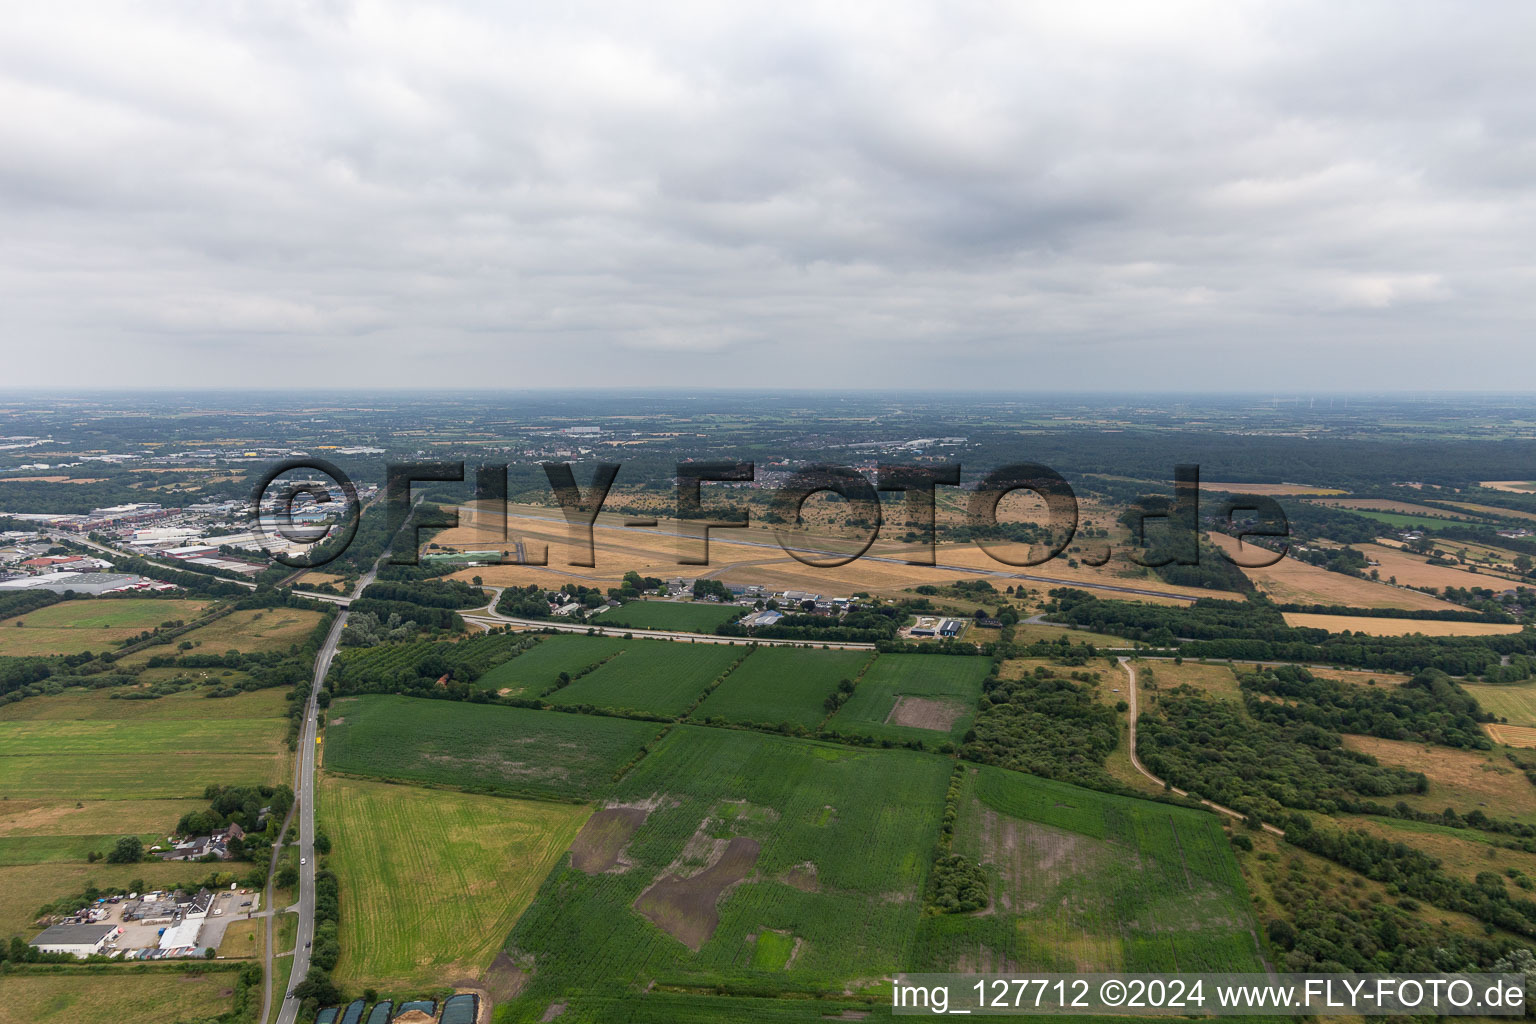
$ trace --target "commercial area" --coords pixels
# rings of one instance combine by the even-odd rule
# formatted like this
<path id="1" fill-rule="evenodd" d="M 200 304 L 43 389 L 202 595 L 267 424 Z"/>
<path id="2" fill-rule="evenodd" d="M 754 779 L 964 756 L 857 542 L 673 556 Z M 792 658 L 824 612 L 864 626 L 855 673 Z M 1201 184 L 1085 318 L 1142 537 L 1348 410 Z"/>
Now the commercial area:
<path id="1" fill-rule="evenodd" d="M 230 921 L 247 918 L 260 911 L 260 893 L 233 888 L 216 892 L 204 889 L 192 894 L 182 891 L 159 891 L 102 898 L 55 923 L 31 940 L 31 945 L 44 953 L 61 953 L 83 958 L 97 954 L 128 960 L 151 960 L 204 956 L 208 949 L 218 948 Z"/>

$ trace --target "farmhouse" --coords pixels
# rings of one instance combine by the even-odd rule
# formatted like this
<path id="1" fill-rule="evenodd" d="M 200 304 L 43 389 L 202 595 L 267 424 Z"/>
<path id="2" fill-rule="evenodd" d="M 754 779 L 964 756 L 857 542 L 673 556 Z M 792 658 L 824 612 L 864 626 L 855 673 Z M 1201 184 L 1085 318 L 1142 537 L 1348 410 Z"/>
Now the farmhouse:
<path id="1" fill-rule="evenodd" d="M 45 953 L 67 953 L 80 958 L 103 953 L 108 940 L 121 933 L 121 927 L 111 924 L 58 924 L 50 927 L 33 939 L 30 944 Z"/>
<path id="2" fill-rule="evenodd" d="M 231 824 L 226 828 L 215 832 L 208 836 L 198 837 L 180 842 L 171 850 L 160 855 L 162 860 L 175 861 L 192 861 L 210 855 L 222 860 L 230 859 L 229 843 L 234 840 L 244 839 L 245 833 L 238 824 Z"/>

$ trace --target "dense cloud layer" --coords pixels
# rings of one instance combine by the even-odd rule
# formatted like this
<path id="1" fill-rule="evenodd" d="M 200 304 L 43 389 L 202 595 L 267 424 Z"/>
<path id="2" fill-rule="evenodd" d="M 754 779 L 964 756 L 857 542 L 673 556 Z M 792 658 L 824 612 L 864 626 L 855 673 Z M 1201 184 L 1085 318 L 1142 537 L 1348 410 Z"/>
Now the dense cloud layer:
<path id="1" fill-rule="evenodd" d="M 1512 387 L 1536 382 L 1532 328 L 1536 226 L 1536 6 L 1400 3 L 1239 4 L 819 4 L 525 4 L 281 3 L 14 7 L 0 40 L 0 276 L 10 383 L 707 384 L 1134 387 Z"/>

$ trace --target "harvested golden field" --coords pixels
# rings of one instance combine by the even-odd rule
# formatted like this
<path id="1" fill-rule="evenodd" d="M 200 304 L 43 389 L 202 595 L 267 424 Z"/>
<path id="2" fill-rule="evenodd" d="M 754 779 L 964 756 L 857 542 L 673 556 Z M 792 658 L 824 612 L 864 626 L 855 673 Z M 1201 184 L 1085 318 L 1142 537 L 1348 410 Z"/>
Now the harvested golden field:
<path id="1" fill-rule="evenodd" d="M 1536 493 L 1536 482 L 1515 480 L 1517 481 L 1482 481 L 1479 486 L 1489 489 L 1517 493 Z"/>
<path id="2" fill-rule="evenodd" d="M 1314 676 L 1359 685 L 1398 686 L 1408 681 L 1410 677 L 1406 675 L 1393 673 L 1329 668 L 1310 666 L 1307 668 Z"/>
<path id="3" fill-rule="evenodd" d="M 1282 483 L 1277 484 L 1201 481 L 1201 490 L 1265 496 L 1327 496 L 1346 495 L 1347 491 L 1340 489 L 1298 484 Z"/>
<path id="4" fill-rule="evenodd" d="M 1503 590 L 1513 585 L 1502 577 L 1489 573 L 1472 572 L 1466 569 L 1449 566 L 1428 565 L 1426 558 L 1406 551 L 1373 543 L 1356 546 L 1370 562 L 1380 563 L 1376 567 L 1382 579 L 1389 580 L 1395 578 L 1398 584 L 1411 587 L 1458 588 L 1485 588 Z"/>
<path id="5" fill-rule="evenodd" d="M 1471 519 L 1469 515 L 1451 512 L 1441 508 L 1408 502 L 1385 499 L 1331 498 L 1311 499 L 1313 504 L 1339 508 L 1388 512 L 1432 518 L 1451 519 Z"/>
<path id="6" fill-rule="evenodd" d="M 134 975 L 115 972 L 111 974 L 31 975 L 8 975 L 0 1001 L 0 1024 L 148 1024 L 156 1022 L 211 1019 L 231 1010 L 236 973 L 184 974 L 161 973 Z"/>
<path id="7" fill-rule="evenodd" d="M 104 478 L 75 478 L 57 475 L 47 476 L 26 476 L 0 477 L 0 483 L 17 482 L 34 482 L 80 484 L 90 484 L 103 482 Z"/>
<path id="8" fill-rule="evenodd" d="M 1065 556 L 1036 567 L 1013 567 L 997 561 L 972 544 L 939 545 L 936 566 L 911 566 L 903 560 L 917 549 L 884 541 L 854 563 L 834 568 L 809 567 L 782 550 L 772 531 L 761 526 L 712 532 L 709 566 L 679 565 L 680 554 L 697 550 L 697 541 L 678 538 L 673 522 L 663 519 L 656 528 L 623 528 L 623 517 L 601 515 L 594 530 L 594 567 L 569 567 L 568 527 L 548 510 L 508 509 L 508 536 L 523 540 L 530 558 L 547 553 L 549 566 L 495 565 L 461 569 L 450 578 L 467 581 L 479 576 L 486 585 L 551 586 L 567 580 L 587 584 L 612 585 L 630 570 L 660 578 L 707 576 L 731 582 L 838 595 L 861 591 L 892 595 L 922 583 L 945 584 L 994 572 L 1046 576 L 1063 584 L 1128 586 L 1180 595 L 1230 597 L 1235 595 L 1164 584 L 1140 567 L 1118 558 L 1103 567 L 1071 566 Z M 434 542 L 457 551 L 509 550 L 513 544 L 501 541 L 495 517 L 472 516 L 461 509 L 461 527 L 435 535 Z M 999 589 L 1009 584 L 1007 577 L 992 580 Z M 1161 600 L 1120 593 L 1124 599 Z M 1054 584 L 1030 582 L 1036 588 Z"/>
<path id="9" fill-rule="evenodd" d="M 1430 781 L 1429 793 L 1406 795 L 1396 798 L 1419 810 L 1438 812 L 1449 806 L 1464 814 L 1480 807 L 1485 813 L 1528 821 L 1536 820 L 1536 788 L 1499 753 L 1445 748 L 1412 741 L 1396 741 L 1347 734 L 1344 739 L 1345 747 L 1373 755 L 1382 763 L 1424 773 Z"/>
<path id="10" fill-rule="evenodd" d="M 334 972 L 339 983 L 355 987 L 367 984 L 410 986 L 451 983 L 483 975 L 555 862 L 565 853 L 591 812 L 590 807 L 465 794 L 324 776 L 318 806 L 321 821 L 331 834 L 344 837 L 326 863 L 341 877 L 342 958 Z"/>
<path id="11" fill-rule="evenodd" d="M 1484 725 L 1485 730 L 1491 739 L 1498 743 L 1513 747 L 1526 748 L 1536 748 L 1536 728 L 1489 723 Z"/>
<path id="12" fill-rule="evenodd" d="M 283 651 L 303 641 L 321 620 L 322 612 L 293 608 L 273 608 L 236 611 L 179 637 L 175 643 L 189 641 L 205 652 L 221 653 L 231 650 L 247 653 L 262 651 Z M 122 658 L 123 665 L 138 665 L 147 662 L 151 657 L 176 654 L 175 644 L 147 648 Z"/>
<path id="13" fill-rule="evenodd" d="M 333 584 L 340 584 L 344 582 L 343 577 L 316 570 L 312 570 L 305 573 L 296 580 L 294 585 L 299 588 Z"/>
<path id="14" fill-rule="evenodd" d="M 1520 726 L 1536 727 L 1536 682 L 1508 685 L 1464 684 L 1464 689 L 1475 698 L 1484 709 L 1497 716 L 1506 719 L 1509 724 Z"/>
<path id="15" fill-rule="evenodd" d="M 1287 624 L 1296 627 L 1324 629 L 1334 633 L 1352 632 L 1375 636 L 1404 636 L 1414 634 L 1429 636 L 1477 636 L 1505 634 L 1519 632 L 1522 627 L 1518 624 L 1405 619 L 1287 612 L 1282 614 Z"/>
<path id="16" fill-rule="evenodd" d="M 1230 666 L 1225 664 L 1202 664 L 1191 661 L 1176 665 L 1172 660 L 1146 659 L 1135 663 L 1142 699 L 1186 685 L 1199 691 L 1206 696 L 1240 701 L 1241 696 L 1236 675 Z"/>
<path id="17" fill-rule="evenodd" d="M 1458 609 L 1457 605 L 1423 593 L 1333 572 L 1287 557 L 1269 568 L 1243 570 L 1256 587 L 1278 603 L 1316 604 L 1371 608 L 1401 608 L 1409 610 L 1442 609 Z M 1254 552 L 1248 548 L 1240 555 L 1237 539 L 1213 532 L 1211 539 L 1216 546 L 1244 560 L 1255 558 Z"/>
<path id="18" fill-rule="evenodd" d="M 1536 521 L 1536 513 L 1465 502 L 1446 502 L 1446 504 L 1469 511 L 1496 516 L 1501 516 L 1532 521 Z"/>

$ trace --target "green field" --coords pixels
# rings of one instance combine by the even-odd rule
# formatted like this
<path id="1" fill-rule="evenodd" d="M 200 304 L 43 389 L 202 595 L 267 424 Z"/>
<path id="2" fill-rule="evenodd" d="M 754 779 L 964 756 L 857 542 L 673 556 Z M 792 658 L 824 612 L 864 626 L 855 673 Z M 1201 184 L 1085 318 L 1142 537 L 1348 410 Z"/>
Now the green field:
<path id="1" fill-rule="evenodd" d="M 1246 889 L 1220 820 L 1213 814 L 1100 793 L 999 769 L 967 767 L 953 851 L 981 863 L 988 876 L 992 905 L 986 912 L 925 918 L 911 969 L 935 972 L 1029 970 L 1071 973 L 1087 971 L 1262 971 Z"/>
<path id="2" fill-rule="evenodd" d="M 345 773 L 513 795 L 565 799 L 587 799 L 609 788 L 614 774 L 659 732 L 656 724 L 621 719 L 385 695 L 339 698 L 331 706 L 324 739 L 324 764 L 327 769 Z"/>
<path id="3" fill-rule="evenodd" d="M 914 752 L 856 749 L 740 731 L 717 730 L 678 726 L 623 781 L 611 798 L 650 810 L 626 842 L 617 869 L 588 874 L 566 863 L 550 876 L 508 940 L 512 956 L 534 955 L 539 965 L 522 997 L 501 1011 L 510 1020 L 538 1020 L 552 1002 L 577 994 L 634 998 L 652 982 L 663 988 L 750 985 L 767 993 L 835 993 L 878 986 L 880 977 L 908 968 L 950 772 L 947 760 Z M 758 845 L 755 857 L 735 864 L 738 883 L 692 904 L 659 904 L 645 895 L 655 881 L 675 875 L 693 879 L 727 856 L 725 843 Z M 788 948 L 792 959 L 780 964 L 775 957 Z M 758 957 L 758 940 L 774 932 Z"/>
<path id="4" fill-rule="evenodd" d="M 339 839 L 326 865 L 340 876 L 342 958 L 334 974 L 339 983 L 356 988 L 429 984 L 486 970 L 510 929 L 591 812 L 584 806 L 452 793 L 327 776 L 323 779 L 318 807 L 322 828 Z"/>
<path id="5" fill-rule="evenodd" d="M 194 690 L 174 693 L 152 700 L 122 700 L 121 694 L 133 688 L 110 687 L 97 690 L 71 688 L 57 695 L 22 700 L 0 707 L 0 722 L 91 720 L 108 722 L 143 721 L 248 721 L 258 718 L 286 716 L 287 706 L 287 689 L 275 688 L 246 692 L 230 698 L 206 698 L 204 691 Z"/>
<path id="6" fill-rule="evenodd" d="M 841 679 L 854 679 L 871 656 L 870 652 L 820 650 L 809 648 L 768 647 L 756 649 L 691 715 L 696 721 L 717 718 L 733 722 L 776 726 L 788 722 L 814 730 L 829 713 L 824 702 L 836 689 Z"/>
<path id="7" fill-rule="evenodd" d="M 982 681 L 991 670 L 991 662 L 985 658 L 926 654 L 881 655 L 859 683 L 852 697 L 827 723 L 828 730 L 900 741 L 960 739 L 973 721 Z M 897 724 L 891 720 L 901 698 L 910 698 L 941 706 L 954 716 L 949 729 L 939 730 Z"/>
<path id="8" fill-rule="evenodd" d="M 87 863 L 91 852 L 105 857 L 122 833 L 96 835 L 32 835 L 0 836 L 0 866 L 62 862 Z M 146 848 L 163 839 L 163 833 L 139 834 Z"/>
<path id="9" fill-rule="evenodd" d="M 548 697 L 551 703 L 561 706 L 591 706 L 613 710 L 665 716 L 680 716 L 701 696 L 709 685 L 735 662 L 747 655 L 748 647 L 717 644 L 694 644 L 680 641 L 636 640 L 627 642 L 622 653 Z"/>
<path id="10" fill-rule="evenodd" d="M 112 974 L 30 975 L 7 976 L 0 999 L 0 1024 L 122 1024 L 139 1021 L 210 1020 L 230 1010 L 234 999 L 229 994 L 238 976 L 232 972 L 175 974 L 167 972 L 128 974 L 119 971 Z"/>
<path id="11" fill-rule="evenodd" d="M 0 798 L 55 800 L 171 799 L 200 796 L 209 783 L 253 784 L 286 782 L 290 756 L 283 741 L 288 726 L 278 715 L 280 692 L 260 692 L 216 700 L 180 694 L 158 700 L 126 701 L 109 699 L 109 691 L 73 691 L 56 697 L 34 697 L 7 707 L 8 720 L 0 720 Z"/>
<path id="12" fill-rule="evenodd" d="M 100 652 L 116 648 L 121 642 L 169 621 L 192 621 L 210 604 L 206 601 L 157 598 L 109 598 L 65 601 L 0 622 L 0 656 L 24 656 Z"/>
<path id="13" fill-rule="evenodd" d="M 711 633 L 719 626 L 738 617 L 747 610 L 741 606 L 704 602 L 643 601 L 630 602 L 604 613 L 593 621 L 605 627 L 624 626 L 641 629 Z"/>
<path id="14" fill-rule="evenodd" d="M 624 649 L 628 642 L 615 638 L 566 634 L 541 637 L 534 646 L 488 671 L 473 684 L 477 689 L 507 690 L 513 695 L 535 697 L 541 695 L 554 686 L 560 673 L 565 672 L 572 675 Z"/>
<path id="15" fill-rule="evenodd" d="M 1351 508 L 1340 510 L 1368 518 L 1402 529 L 1432 530 L 1466 524 L 1464 519 L 1443 518 L 1445 519 L 1368 509 L 1358 509 Z"/>

